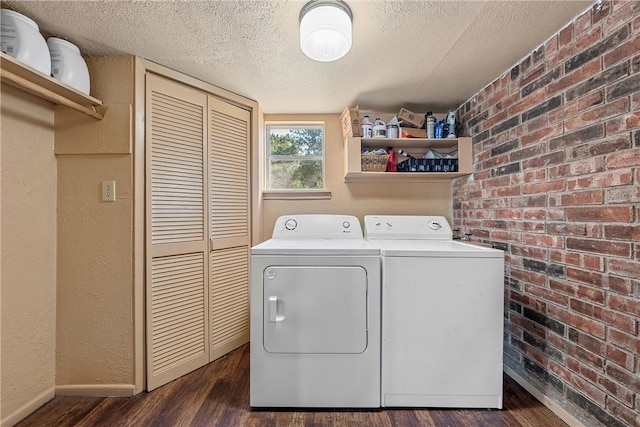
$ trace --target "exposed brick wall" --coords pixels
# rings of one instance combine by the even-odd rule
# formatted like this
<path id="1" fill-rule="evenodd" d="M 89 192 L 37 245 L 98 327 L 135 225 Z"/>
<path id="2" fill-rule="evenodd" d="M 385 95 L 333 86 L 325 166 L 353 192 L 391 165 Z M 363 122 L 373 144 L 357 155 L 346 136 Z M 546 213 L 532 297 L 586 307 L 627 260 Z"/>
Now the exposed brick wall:
<path id="1" fill-rule="evenodd" d="M 560 402 L 570 402 L 609 427 L 640 426 L 640 173 L 640 1 L 600 1 L 459 108 L 460 116 L 474 142 L 474 174 L 454 182 L 454 224 L 460 231 L 473 233 L 472 239 L 490 242 L 506 251 L 505 362 Z"/>

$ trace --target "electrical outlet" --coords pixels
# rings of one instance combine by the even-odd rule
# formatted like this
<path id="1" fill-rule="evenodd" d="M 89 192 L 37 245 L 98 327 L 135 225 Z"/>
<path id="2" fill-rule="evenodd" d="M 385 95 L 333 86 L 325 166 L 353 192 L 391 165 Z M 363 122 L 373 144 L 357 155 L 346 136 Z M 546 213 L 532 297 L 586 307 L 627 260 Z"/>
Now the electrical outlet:
<path id="1" fill-rule="evenodd" d="M 112 202 L 116 200 L 116 192 L 115 181 L 102 181 L 102 201 Z"/>

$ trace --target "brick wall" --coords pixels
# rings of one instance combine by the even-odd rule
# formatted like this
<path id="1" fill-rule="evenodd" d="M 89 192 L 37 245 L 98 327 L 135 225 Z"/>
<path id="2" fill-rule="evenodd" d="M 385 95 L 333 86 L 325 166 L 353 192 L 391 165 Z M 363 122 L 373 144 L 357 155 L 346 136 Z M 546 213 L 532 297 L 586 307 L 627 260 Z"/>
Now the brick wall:
<path id="1" fill-rule="evenodd" d="M 506 251 L 505 363 L 567 408 L 580 408 L 608 427 L 640 425 L 640 239 L 640 1 L 600 1 L 460 107 L 459 115 L 474 143 L 474 174 L 454 182 L 454 225 L 461 233 L 470 232 L 473 239 L 492 243 Z"/>

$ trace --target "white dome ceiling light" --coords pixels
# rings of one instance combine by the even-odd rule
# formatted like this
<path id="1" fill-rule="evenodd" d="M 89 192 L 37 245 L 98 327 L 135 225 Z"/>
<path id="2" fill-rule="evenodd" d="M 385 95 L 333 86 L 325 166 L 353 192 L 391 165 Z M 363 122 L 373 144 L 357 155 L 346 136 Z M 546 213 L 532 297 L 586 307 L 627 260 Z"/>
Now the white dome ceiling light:
<path id="1" fill-rule="evenodd" d="M 340 59 L 348 53 L 352 45 L 352 23 L 353 15 L 348 5 L 343 0 L 310 0 L 302 9 L 300 13 L 300 46 L 305 55 L 314 60 L 321 62 L 330 62 Z"/>

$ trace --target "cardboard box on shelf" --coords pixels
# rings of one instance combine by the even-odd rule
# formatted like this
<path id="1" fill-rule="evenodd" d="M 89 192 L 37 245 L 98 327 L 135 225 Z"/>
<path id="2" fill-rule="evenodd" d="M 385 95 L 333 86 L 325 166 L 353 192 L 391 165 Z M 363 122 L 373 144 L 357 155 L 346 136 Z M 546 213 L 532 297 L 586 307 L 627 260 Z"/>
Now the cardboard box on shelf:
<path id="1" fill-rule="evenodd" d="M 401 126 L 405 127 L 409 127 L 420 128 L 424 127 L 424 117 L 421 115 L 410 111 L 402 107 L 397 117 L 400 122 L 401 120 Z"/>
<path id="2" fill-rule="evenodd" d="M 361 121 L 359 111 L 359 107 L 358 106 L 354 107 L 346 107 L 342 113 L 341 118 L 341 123 L 343 138 L 351 137 L 361 137 L 362 135 Z"/>
<path id="3" fill-rule="evenodd" d="M 426 138 L 426 130 L 424 129 L 401 127 L 400 128 L 400 138 Z"/>

